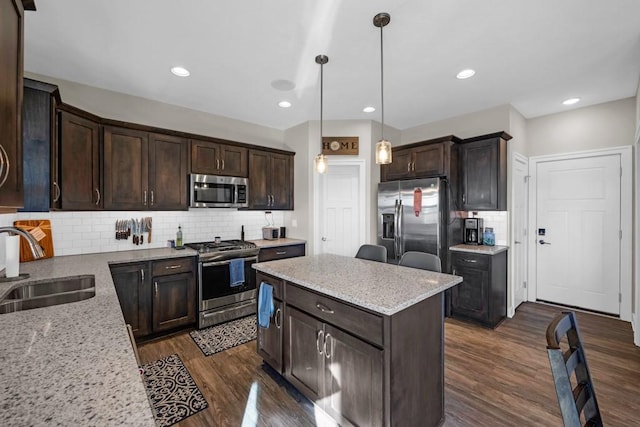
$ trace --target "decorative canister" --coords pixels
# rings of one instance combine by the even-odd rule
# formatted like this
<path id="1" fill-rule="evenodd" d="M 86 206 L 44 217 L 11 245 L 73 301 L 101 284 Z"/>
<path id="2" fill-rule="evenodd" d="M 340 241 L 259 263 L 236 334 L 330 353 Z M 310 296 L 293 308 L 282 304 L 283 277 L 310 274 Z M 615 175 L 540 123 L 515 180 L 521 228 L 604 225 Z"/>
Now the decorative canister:
<path id="1" fill-rule="evenodd" d="M 493 228 L 489 227 L 486 227 L 484 231 L 483 238 L 483 244 L 489 246 L 494 246 L 495 244 L 495 235 L 493 231 Z"/>

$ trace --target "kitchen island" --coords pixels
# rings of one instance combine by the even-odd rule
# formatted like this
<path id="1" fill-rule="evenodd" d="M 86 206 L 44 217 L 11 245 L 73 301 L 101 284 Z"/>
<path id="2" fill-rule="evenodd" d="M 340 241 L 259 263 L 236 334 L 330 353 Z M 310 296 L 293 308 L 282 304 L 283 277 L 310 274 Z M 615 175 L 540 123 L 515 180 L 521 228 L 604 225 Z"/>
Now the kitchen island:
<path id="1" fill-rule="evenodd" d="M 444 328 L 443 291 L 461 282 L 460 277 L 348 257 L 325 254 L 254 264 L 259 282 L 271 284 L 276 309 L 268 329 L 259 328 L 258 351 L 263 359 L 320 408 L 342 425 L 393 426 L 438 426 L 444 418 Z"/>
<path id="2" fill-rule="evenodd" d="M 28 280 L 0 283 L 0 298 L 25 282 L 89 275 L 95 277 L 95 296 L 82 301 L 0 315 L 0 418 L 4 425 L 127 426 L 156 426 L 152 411 L 138 368 L 110 271 L 109 265 L 198 255 L 195 250 L 153 249 L 56 257 L 20 264 L 20 272 L 31 274 Z"/>

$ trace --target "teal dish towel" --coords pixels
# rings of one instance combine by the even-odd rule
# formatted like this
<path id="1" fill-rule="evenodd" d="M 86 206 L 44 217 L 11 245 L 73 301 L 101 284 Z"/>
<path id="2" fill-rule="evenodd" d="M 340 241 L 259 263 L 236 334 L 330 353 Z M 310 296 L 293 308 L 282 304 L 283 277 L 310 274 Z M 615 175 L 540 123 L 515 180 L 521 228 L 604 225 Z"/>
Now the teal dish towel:
<path id="1" fill-rule="evenodd" d="M 230 276 L 230 286 L 233 287 L 239 286 L 244 284 L 245 280 L 244 267 L 244 258 L 239 258 L 237 259 L 232 259 L 229 266 Z"/>
<path id="2" fill-rule="evenodd" d="M 274 312 L 273 291 L 273 287 L 265 282 L 261 282 L 259 290 L 258 303 L 258 323 L 260 327 L 265 328 L 269 328 L 270 323 L 270 319 Z"/>

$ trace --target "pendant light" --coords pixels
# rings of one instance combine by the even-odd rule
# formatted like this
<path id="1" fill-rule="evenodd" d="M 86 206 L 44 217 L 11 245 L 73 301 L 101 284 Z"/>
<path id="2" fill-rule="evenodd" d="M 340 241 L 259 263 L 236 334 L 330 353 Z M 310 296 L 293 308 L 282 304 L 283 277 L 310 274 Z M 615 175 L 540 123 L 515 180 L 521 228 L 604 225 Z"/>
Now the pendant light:
<path id="1" fill-rule="evenodd" d="M 380 28 L 380 48 L 381 56 L 380 54 L 381 84 L 381 140 L 375 145 L 375 154 L 376 164 L 390 164 L 392 161 L 392 150 L 391 143 L 384 138 L 384 83 L 383 60 L 383 29 L 390 21 L 390 15 L 387 13 L 379 13 L 373 17 L 373 25 Z"/>
<path id="2" fill-rule="evenodd" d="M 315 170 L 321 174 L 326 172 L 328 167 L 328 161 L 326 156 L 322 152 L 323 121 L 323 66 L 328 62 L 329 58 L 325 55 L 317 55 L 315 58 L 315 62 L 319 64 L 321 68 L 320 77 L 320 142 L 321 152 L 316 156 L 314 161 L 315 165 Z"/>

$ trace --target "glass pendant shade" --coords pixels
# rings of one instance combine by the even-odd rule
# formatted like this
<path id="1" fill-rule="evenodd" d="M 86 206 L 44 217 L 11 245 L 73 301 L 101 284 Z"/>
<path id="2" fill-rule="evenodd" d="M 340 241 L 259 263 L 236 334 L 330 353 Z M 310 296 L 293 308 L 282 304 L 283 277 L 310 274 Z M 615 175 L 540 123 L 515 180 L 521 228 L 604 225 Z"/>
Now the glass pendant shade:
<path id="1" fill-rule="evenodd" d="M 315 157 L 314 161 L 315 167 L 316 172 L 322 174 L 326 172 L 328 165 L 327 158 L 324 154 L 319 154 Z"/>
<path id="2" fill-rule="evenodd" d="M 382 139 L 376 144 L 375 149 L 375 154 L 376 164 L 390 164 L 392 161 L 392 147 L 390 142 L 386 140 Z"/>

